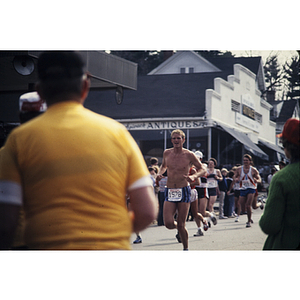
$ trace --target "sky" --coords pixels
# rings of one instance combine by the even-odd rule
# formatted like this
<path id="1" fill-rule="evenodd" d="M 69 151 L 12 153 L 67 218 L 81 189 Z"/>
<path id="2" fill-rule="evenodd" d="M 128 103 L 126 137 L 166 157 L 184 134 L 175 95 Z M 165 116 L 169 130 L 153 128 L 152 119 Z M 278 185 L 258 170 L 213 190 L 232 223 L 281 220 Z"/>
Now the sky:
<path id="1" fill-rule="evenodd" d="M 298 54 L 296 50 L 228 50 L 231 51 L 236 57 L 241 56 L 262 56 L 263 62 L 265 63 L 267 58 L 272 55 L 277 55 L 278 59 L 278 63 L 281 65 L 285 63 L 286 61 L 290 61 L 290 59 Z"/>

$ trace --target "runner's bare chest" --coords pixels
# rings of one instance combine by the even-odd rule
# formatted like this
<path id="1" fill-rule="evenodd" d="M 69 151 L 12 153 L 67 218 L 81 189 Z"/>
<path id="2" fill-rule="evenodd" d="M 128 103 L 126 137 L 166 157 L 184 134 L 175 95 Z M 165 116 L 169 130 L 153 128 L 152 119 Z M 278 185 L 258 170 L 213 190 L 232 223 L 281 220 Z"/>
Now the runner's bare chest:
<path id="1" fill-rule="evenodd" d="M 188 154 L 189 153 L 182 152 L 184 153 L 177 153 L 171 152 L 166 158 L 166 163 L 168 171 L 168 187 L 182 187 L 187 185 L 187 182 L 183 175 L 188 175 L 190 167 L 190 158 Z"/>

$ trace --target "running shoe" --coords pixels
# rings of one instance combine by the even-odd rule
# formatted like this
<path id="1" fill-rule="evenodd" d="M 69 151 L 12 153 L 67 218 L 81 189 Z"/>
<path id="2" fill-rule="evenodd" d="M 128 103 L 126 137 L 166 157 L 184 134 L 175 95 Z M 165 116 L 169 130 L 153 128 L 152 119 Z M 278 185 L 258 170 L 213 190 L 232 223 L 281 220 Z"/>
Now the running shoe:
<path id="1" fill-rule="evenodd" d="M 225 216 L 219 216 L 219 219 L 227 219 L 229 217 Z"/>
<path id="2" fill-rule="evenodd" d="M 138 235 L 136 239 L 133 243 L 134 244 L 142 243 L 142 238 Z"/>
<path id="3" fill-rule="evenodd" d="M 212 214 L 210 218 L 214 225 L 218 224 L 217 223 L 217 220 L 215 216 Z"/>
<path id="4" fill-rule="evenodd" d="M 236 217 L 235 222 L 239 222 L 239 217 Z"/>
<path id="5" fill-rule="evenodd" d="M 194 234 L 194 236 L 203 236 L 204 235 L 200 227 L 197 232 L 197 233 Z"/>
<path id="6" fill-rule="evenodd" d="M 207 231 L 210 226 L 208 224 L 204 224 L 203 227 L 204 231 Z"/>
<path id="7" fill-rule="evenodd" d="M 247 222 L 246 224 L 246 228 L 252 227 L 251 226 L 250 222 Z"/>

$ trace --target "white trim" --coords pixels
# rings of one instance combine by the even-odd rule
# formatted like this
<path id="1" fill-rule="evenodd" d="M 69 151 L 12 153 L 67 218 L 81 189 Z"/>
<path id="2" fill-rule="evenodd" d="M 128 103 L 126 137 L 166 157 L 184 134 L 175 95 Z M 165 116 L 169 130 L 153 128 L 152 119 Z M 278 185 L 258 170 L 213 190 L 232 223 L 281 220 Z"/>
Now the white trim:
<path id="1" fill-rule="evenodd" d="M 15 205 L 22 205 L 22 188 L 20 184 L 15 182 L 9 181 L 0 181 L 0 203 L 3 203 Z"/>
<path id="2" fill-rule="evenodd" d="M 153 182 L 150 176 L 152 175 L 147 175 L 143 177 L 134 182 L 128 189 L 128 191 L 132 191 L 132 190 L 140 188 L 149 186 L 153 187 Z"/>
<path id="3" fill-rule="evenodd" d="M 206 117 L 204 116 L 202 117 L 177 117 L 159 118 L 147 118 L 127 119 L 114 119 L 117 121 L 121 123 L 124 122 L 147 122 L 166 121 L 186 121 L 184 120 L 191 121 L 202 121 L 206 120 Z"/>

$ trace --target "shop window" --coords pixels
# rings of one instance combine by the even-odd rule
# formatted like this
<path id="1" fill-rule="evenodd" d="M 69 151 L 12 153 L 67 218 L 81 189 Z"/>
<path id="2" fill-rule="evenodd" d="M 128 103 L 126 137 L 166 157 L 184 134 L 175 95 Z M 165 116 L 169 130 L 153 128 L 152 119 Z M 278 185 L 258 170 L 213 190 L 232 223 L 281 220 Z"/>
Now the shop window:
<path id="1" fill-rule="evenodd" d="M 240 103 L 234 100 L 231 100 L 231 110 L 236 112 L 240 112 Z"/>

